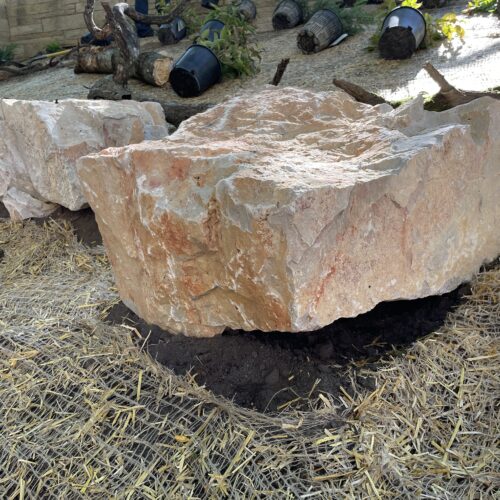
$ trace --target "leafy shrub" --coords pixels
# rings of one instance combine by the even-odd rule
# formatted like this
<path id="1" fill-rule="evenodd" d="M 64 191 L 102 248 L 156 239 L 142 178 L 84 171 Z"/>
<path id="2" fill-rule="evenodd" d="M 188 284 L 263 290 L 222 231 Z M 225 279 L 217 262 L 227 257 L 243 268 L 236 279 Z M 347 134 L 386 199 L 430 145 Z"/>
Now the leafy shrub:
<path id="1" fill-rule="evenodd" d="M 16 47 L 17 49 L 17 45 L 13 43 L 12 43 L 0 48 L 0 64 L 4 64 L 9 62 L 13 60 L 15 51 Z"/>
<path id="2" fill-rule="evenodd" d="M 260 62 L 260 53 L 252 39 L 255 35 L 255 28 L 238 12 L 238 8 L 234 5 L 229 5 L 221 7 L 216 7 L 208 14 L 203 23 L 213 19 L 217 19 L 224 23 L 224 27 L 220 33 L 220 37 L 215 36 L 213 42 L 207 39 L 207 32 L 201 33 L 197 43 L 205 46 L 211 49 L 217 56 L 222 66 L 223 75 L 229 77 L 250 76 L 255 74 L 258 70 L 258 62 Z"/>
<path id="3" fill-rule="evenodd" d="M 49 54 L 58 52 L 62 50 L 62 47 L 59 42 L 55 41 L 51 42 L 46 46 L 46 53 L 48 53 Z"/>
<path id="4" fill-rule="evenodd" d="M 473 0 L 468 3 L 467 8 L 463 11 L 468 14 L 477 13 L 483 13 L 481 12 L 489 13 L 494 13 L 497 9 L 497 5 L 499 0 Z"/>
<path id="5" fill-rule="evenodd" d="M 188 34 L 194 33 L 198 30 L 201 25 L 201 20 L 199 16 L 192 8 L 188 7 L 189 8 L 184 9 L 180 17 L 181 17 L 186 26 Z M 159 15 L 163 15 L 167 14 L 175 5 L 168 0 L 155 0 L 155 8 Z"/>

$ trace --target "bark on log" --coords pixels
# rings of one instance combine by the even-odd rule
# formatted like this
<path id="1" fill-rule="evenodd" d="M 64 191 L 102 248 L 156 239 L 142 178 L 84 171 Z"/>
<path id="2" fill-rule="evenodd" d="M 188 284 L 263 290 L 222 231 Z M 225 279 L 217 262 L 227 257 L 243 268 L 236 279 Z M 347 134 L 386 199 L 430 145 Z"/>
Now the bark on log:
<path id="1" fill-rule="evenodd" d="M 107 21 L 111 28 L 117 45 L 120 51 L 120 56 L 117 61 L 116 69 L 113 78 L 116 83 L 125 86 L 131 76 L 135 73 L 136 65 L 139 55 L 139 40 L 134 25 L 124 13 L 128 8 L 128 4 L 124 3 L 118 3 L 112 7 L 106 2 L 101 2 L 105 11 Z"/>
<path id="2" fill-rule="evenodd" d="M 76 63 L 74 70 L 75 74 L 84 73 L 90 73 L 113 74 L 116 63 L 115 57 L 116 59 L 118 52 L 117 48 L 111 47 L 97 47 L 91 46 L 89 47 L 83 47 L 78 51 Z"/>
<path id="3" fill-rule="evenodd" d="M 170 22 L 173 18 L 180 15 L 190 0 L 177 0 L 172 4 L 169 12 L 165 15 L 151 16 L 138 13 L 126 3 L 119 3 L 111 7 L 108 2 L 102 2 L 106 17 L 106 25 L 102 29 L 98 27 L 93 20 L 94 0 L 86 0 L 84 16 L 88 28 L 95 38 L 104 39 L 112 33 L 119 53 L 111 57 L 113 72 L 113 80 L 116 86 L 123 86 L 122 90 L 113 87 L 107 81 L 94 84 L 89 94 L 96 98 L 102 98 L 106 95 L 119 95 L 130 96 L 130 91 L 126 88 L 129 78 L 137 74 L 142 80 L 155 85 L 164 85 L 168 80 L 171 64 L 167 59 L 160 60 L 160 56 L 143 56 L 140 62 L 139 41 L 133 21 L 139 21 L 148 24 L 161 24 Z M 103 66 L 109 65 L 109 61 L 101 61 Z M 80 64 L 78 70 L 83 68 L 85 64 Z M 102 89 L 103 95 L 98 94 Z"/>
<path id="4" fill-rule="evenodd" d="M 353 83 L 344 80 L 338 79 L 333 80 L 334 85 L 343 90 L 351 96 L 357 101 L 363 103 L 372 105 L 376 105 L 385 103 L 390 104 L 390 103 L 381 97 Z"/>
<path id="5" fill-rule="evenodd" d="M 289 63 L 290 59 L 286 58 L 287 59 L 282 59 L 278 65 L 274 76 L 271 82 L 270 81 L 271 85 L 278 86 Z"/>
<path id="6" fill-rule="evenodd" d="M 439 85 L 440 91 L 434 96 L 429 104 L 429 109 L 440 111 L 439 110 L 449 109 L 459 105 L 464 104 L 481 97 L 491 97 L 495 99 L 500 99 L 500 93 L 496 92 L 466 91 L 458 89 L 451 85 L 445 78 L 431 63 L 427 62 L 424 66 L 424 68 L 435 82 Z"/>
<path id="7" fill-rule="evenodd" d="M 432 99 L 426 102 L 424 106 L 425 110 L 437 111 L 441 111 L 452 108 L 459 105 L 464 104 L 481 97 L 490 97 L 496 99 L 500 99 L 500 92 L 484 91 L 466 91 L 458 89 L 452 86 L 436 68 L 428 62 L 424 65 L 424 69 L 428 72 L 431 77 L 440 87 L 440 91 L 432 97 Z M 381 97 L 373 93 L 368 91 L 357 85 L 343 80 L 334 79 L 333 83 L 360 102 L 367 104 L 374 105 L 385 103 L 393 105 Z"/>
<path id="8" fill-rule="evenodd" d="M 74 69 L 75 73 L 90 73 L 113 74 L 115 71 L 121 54 L 117 48 L 109 47 L 84 47 L 79 51 L 76 64 Z M 161 87 L 167 84 L 173 63 L 173 58 L 153 52 L 144 52 L 139 55 L 134 72 L 132 76 L 154 86 Z"/>
<path id="9" fill-rule="evenodd" d="M 140 79 L 152 85 L 161 87 L 167 84 L 169 80 L 170 73 L 174 63 L 172 58 L 153 52 L 146 52 L 141 54 L 140 54 L 137 62 L 135 75 Z"/>
<path id="10" fill-rule="evenodd" d="M 133 93 L 133 99 L 140 102 L 150 101 L 159 103 L 164 110 L 166 121 L 177 127 L 185 120 L 214 106 L 214 103 L 178 103 L 155 98 L 149 95 L 138 93 Z"/>
<path id="11" fill-rule="evenodd" d="M 87 0 L 84 10 L 84 18 L 87 28 L 94 38 L 98 40 L 103 40 L 108 37 L 111 33 L 111 27 L 107 23 L 103 28 L 99 28 L 95 23 L 93 16 L 95 0 Z"/>

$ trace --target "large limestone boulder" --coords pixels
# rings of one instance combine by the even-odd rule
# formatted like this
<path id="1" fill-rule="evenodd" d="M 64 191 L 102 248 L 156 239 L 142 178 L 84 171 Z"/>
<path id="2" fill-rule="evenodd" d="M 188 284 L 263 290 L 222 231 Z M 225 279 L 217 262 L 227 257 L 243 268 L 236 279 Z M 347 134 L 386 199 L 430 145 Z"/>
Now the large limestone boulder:
<path id="1" fill-rule="evenodd" d="M 80 209 L 86 204 L 76 172 L 76 160 L 81 156 L 96 152 L 111 146 L 122 146 L 144 140 L 161 138 L 169 134 L 161 106 L 156 103 L 150 103 L 77 100 L 63 100 L 58 103 L 53 102 L 4 99 L 0 101 L 0 200 L 4 203 L 12 218 L 42 217 L 49 214 L 61 205 L 72 210 Z"/>
<path id="2" fill-rule="evenodd" d="M 500 102 L 484 98 L 443 113 L 423 112 L 421 99 L 397 111 L 386 105 L 371 107 L 356 102 L 341 92 L 313 92 L 287 88 L 266 90 L 256 95 L 237 97 L 187 121 L 168 139 L 111 149 L 80 159 L 78 169 L 83 189 L 95 213 L 114 271 L 119 291 L 125 304 L 147 321 L 174 332 L 195 336 L 219 335 L 226 327 L 254 330 L 306 331 L 317 329 L 341 317 L 351 317 L 369 310 L 382 301 L 416 298 L 450 291 L 477 271 L 480 265 L 500 254 Z"/>

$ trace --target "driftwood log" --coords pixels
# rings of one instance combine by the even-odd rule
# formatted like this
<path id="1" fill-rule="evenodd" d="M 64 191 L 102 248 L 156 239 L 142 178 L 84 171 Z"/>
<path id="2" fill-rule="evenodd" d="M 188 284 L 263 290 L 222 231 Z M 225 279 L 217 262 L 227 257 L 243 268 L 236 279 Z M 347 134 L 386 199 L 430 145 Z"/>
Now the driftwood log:
<path id="1" fill-rule="evenodd" d="M 384 103 L 388 103 L 387 101 L 378 95 L 366 90 L 360 86 L 345 80 L 337 79 L 333 80 L 334 85 L 343 90 L 354 98 L 356 101 L 361 102 L 366 104 L 375 105 Z"/>
<path id="2" fill-rule="evenodd" d="M 458 89 L 451 85 L 445 78 L 431 63 L 427 62 L 424 67 L 431 77 L 440 87 L 440 91 L 432 97 L 429 101 L 425 103 L 424 108 L 433 111 L 441 111 L 452 108 L 459 105 L 464 104 L 481 97 L 491 97 L 495 99 L 500 99 L 500 93 L 493 91 L 466 91 Z M 378 95 L 366 90 L 360 86 L 344 80 L 334 79 L 332 83 L 350 95 L 357 101 L 367 104 L 374 105 L 385 103 L 394 105 Z"/>
<path id="3" fill-rule="evenodd" d="M 135 76 L 148 83 L 161 86 L 167 82 L 172 63 L 170 59 L 155 53 L 140 54 L 139 40 L 133 21 L 139 21 L 146 24 L 165 24 L 171 22 L 173 18 L 180 15 L 186 6 L 189 0 L 175 0 L 169 4 L 170 10 L 166 15 L 146 15 L 138 13 L 126 3 L 118 3 L 112 6 L 107 2 L 102 2 L 106 17 L 105 25 L 101 28 L 96 25 L 93 16 L 95 0 L 86 0 L 84 18 L 88 29 L 95 38 L 101 40 L 113 34 L 116 49 L 115 53 L 105 55 L 94 53 L 95 61 L 91 55 L 77 64 L 77 72 L 87 72 L 85 68 L 98 68 L 100 73 L 107 73 L 110 68 L 114 76 L 111 80 L 107 78 L 94 84 L 89 93 L 89 98 L 113 98 L 131 98 L 131 94 L 127 87 L 128 80 Z"/>
<path id="4" fill-rule="evenodd" d="M 78 53 L 76 65 L 74 69 L 75 73 L 88 73 L 113 74 L 116 70 L 120 55 L 120 50 L 116 47 L 90 47 L 82 47 Z M 161 87 L 165 85 L 168 81 L 173 64 L 173 58 L 153 52 L 145 52 L 139 54 L 132 76 L 154 86 Z"/>
<path id="5" fill-rule="evenodd" d="M 432 97 L 433 106 L 439 110 L 448 109 L 459 105 L 464 104 L 481 97 L 491 97 L 496 99 L 500 99 L 500 93 L 496 92 L 488 91 L 483 92 L 479 91 L 466 91 L 458 89 L 451 85 L 445 78 L 431 63 L 427 62 L 424 66 L 424 68 L 435 82 L 439 85 L 440 91 Z"/>

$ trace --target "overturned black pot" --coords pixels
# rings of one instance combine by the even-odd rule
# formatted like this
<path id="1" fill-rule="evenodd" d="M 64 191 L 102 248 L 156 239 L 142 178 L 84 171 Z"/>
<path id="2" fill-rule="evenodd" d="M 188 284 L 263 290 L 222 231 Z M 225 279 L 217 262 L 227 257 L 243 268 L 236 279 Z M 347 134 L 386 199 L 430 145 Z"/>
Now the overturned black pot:
<path id="1" fill-rule="evenodd" d="M 419 10 L 409 7 L 397 7 L 390 12 L 384 20 L 382 27 L 382 34 L 379 41 L 379 49 L 381 57 L 385 59 L 394 60 L 410 58 L 424 40 L 426 32 L 426 24 L 425 19 Z"/>
<path id="2" fill-rule="evenodd" d="M 217 19 L 212 19 L 203 24 L 200 30 L 200 38 L 206 40 L 213 41 L 217 38 L 220 38 L 220 34 L 223 29 L 225 25 L 223 22 Z"/>
<path id="3" fill-rule="evenodd" d="M 297 46 L 305 53 L 319 52 L 329 46 L 344 33 L 344 28 L 341 20 L 336 13 L 328 9 L 321 9 L 314 13 L 297 35 Z"/>
<path id="4" fill-rule="evenodd" d="M 217 6 L 219 2 L 219 0 L 202 0 L 201 2 L 201 6 L 205 8 L 212 9 L 215 7 L 213 6 Z"/>
<path id="5" fill-rule="evenodd" d="M 241 0 L 237 5 L 238 11 L 243 17 L 243 18 L 249 22 L 255 20 L 257 13 L 257 9 L 255 3 L 251 0 Z"/>
<path id="6" fill-rule="evenodd" d="M 187 31 L 186 26 L 184 22 L 180 17 L 176 17 L 169 23 L 160 25 L 158 32 L 158 38 L 160 42 L 164 45 L 169 45 L 174 44 L 186 37 Z"/>
<path id="7" fill-rule="evenodd" d="M 275 30 L 288 29 L 292 28 L 303 22 L 304 18 L 304 13 L 302 7 L 298 3 L 293 0 L 282 0 L 276 7 L 273 13 L 272 20 L 272 25 Z"/>
<path id="8" fill-rule="evenodd" d="M 194 97 L 200 95 L 213 85 L 219 82 L 222 76 L 222 68 L 219 60 L 212 50 L 202 45 L 194 44 L 188 48 L 175 64 L 170 74 L 169 81 L 174 91 L 181 97 Z"/>

